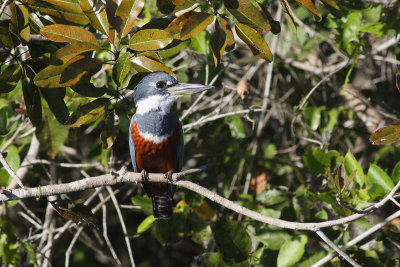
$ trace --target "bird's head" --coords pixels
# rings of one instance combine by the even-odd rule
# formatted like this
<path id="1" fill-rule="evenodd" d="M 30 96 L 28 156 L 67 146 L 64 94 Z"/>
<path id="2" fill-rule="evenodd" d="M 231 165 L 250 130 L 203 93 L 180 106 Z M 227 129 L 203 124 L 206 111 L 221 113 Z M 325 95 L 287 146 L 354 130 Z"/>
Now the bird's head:
<path id="1" fill-rule="evenodd" d="M 136 109 L 136 113 L 143 114 L 151 110 L 158 110 L 165 111 L 169 110 L 173 102 L 185 95 L 188 95 L 200 92 L 213 88 L 213 86 L 210 86 L 198 84 L 180 83 L 172 76 L 164 72 L 154 72 L 144 77 L 137 85 L 134 90 L 134 98 Z"/>

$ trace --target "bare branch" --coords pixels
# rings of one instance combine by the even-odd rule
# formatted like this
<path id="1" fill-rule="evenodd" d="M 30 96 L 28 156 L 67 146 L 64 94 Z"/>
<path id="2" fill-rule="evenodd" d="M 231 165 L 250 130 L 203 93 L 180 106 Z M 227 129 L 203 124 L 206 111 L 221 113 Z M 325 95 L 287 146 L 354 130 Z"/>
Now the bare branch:
<path id="1" fill-rule="evenodd" d="M 400 217 L 400 210 L 399 210 L 388 217 L 382 221 L 376 224 L 372 227 L 355 238 L 353 239 L 341 248 L 343 251 L 356 244 L 364 239 L 368 237 L 375 232 L 379 230 L 385 225 L 391 221 L 399 217 Z M 326 256 L 322 259 L 315 263 L 312 267 L 316 267 L 321 266 L 325 264 L 332 259 L 337 256 L 336 252 Z"/>
<path id="2" fill-rule="evenodd" d="M 327 244 L 339 254 L 351 264 L 352 266 L 361 267 L 361 265 L 360 265 L 356 262 L 348 255 L 342 250 L 332 241 L 319 229 L 315 231 L 316 232 L 326 244 Z"/>
<path id="3" fill-rule="evenodd" d="M 12 169 L 4 158 L 2 153 L 0 153 L 0 162 L 6 170 L 15 180 L 21 188 L 24 188 L 24 186 L 21 180 L 18 176 Z"/>
<path id="4" fill-rule="evenodd" d="M 349 223 L 365 216 L 387 203 L 393 196 L 400 186 L 400 182 L 398 182 L 388 195 L 379 202 L 365 209 L 366 213 L 360 214 L 354 214 L 346 217 L 318 223 L 304 223 L 287 221 L 266 216 L 237 204 L 201 186 L 189 181 L 180 179 L 189 175 L 199 173 L 207 169 L 208 165 L 193 169 L 173 174 L 173 183 L 198 193 L 219 204 L 238 213 L 258 221 L 283 228 L 299 230 L 317 231 L 318 229 L 338 225 Z M 31 197 L 37 197 L 63 194 L 80 191 L 101 186 L 109 186 L 129 182 L 141 183 L 141 173 L 127 172 L 123 169 L 121 171 L 114 173 L 88 178 L 77 181 L 64 184 L 57 184 L 34 188 L 23 188 L 12 190 L 3 189 L 0 193 L 0 201 L 6 201 Z M 168 183 L 163 174 L 159 173 L 153 173 L 149 175 L 149 180 L 153 182 L 161 182 Z"/>

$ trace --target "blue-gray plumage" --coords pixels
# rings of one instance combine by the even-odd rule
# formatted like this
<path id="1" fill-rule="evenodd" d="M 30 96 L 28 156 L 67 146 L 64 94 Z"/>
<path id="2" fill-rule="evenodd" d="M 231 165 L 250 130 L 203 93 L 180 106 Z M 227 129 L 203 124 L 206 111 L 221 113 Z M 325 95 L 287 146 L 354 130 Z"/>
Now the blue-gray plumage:
<path id="1" fill-rule="evenodd" d="M 134 97 L 136 112 L 132 117 L 130 124 L 129 137 L 129 145 L 133 168 L 135 172 L 141 172 L 145 179 L 145 172 L 160 173 L 165 173 L 167 178 L 171 176 L 172 172 L 179 172 L 183 164 L 183 133 L 182 126 L 177 116 L 169 110 L 174 101 L 185 95 L 199 92 L 213 88 L 210 86 L 195 84 L 188 84 L 180 83 L 169 74 L 162 72 L 155 72 L 144 77 L 135 88 Z M 168 218 L 172 216 L 172 202 L 175 186 L 169 183 L 164 183 L 148 182 L 144 181 L 142 184 L 147 194 L 152 197 L 153 209 L 154 218 Z"/>

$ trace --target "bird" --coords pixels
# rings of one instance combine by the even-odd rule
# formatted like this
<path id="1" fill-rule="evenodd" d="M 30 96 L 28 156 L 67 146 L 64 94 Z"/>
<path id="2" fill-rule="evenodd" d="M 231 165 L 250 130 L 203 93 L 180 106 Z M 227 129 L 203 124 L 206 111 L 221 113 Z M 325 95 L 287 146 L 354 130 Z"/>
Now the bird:
<path id="1" fill-rule="evenodd" d="M 134 172 L 140 172 L 142 177 L 142 183 L 145 193 L 152 198 L 153 216 L 157 219 L 167 219 L 172 217 L 173 197 L 175 191 L 175 187 L 172 183 L 154 182 L 149 182 L 148 173 L 164 173 L 166 179 L 172 181 L 172 174 L 181 171 L 183 163 L 184 150 L 183 131 L 182 124 L 176 114 L 171 111 L 171 107 L 175 101 L 185 95 L 189 95 L 211 89 L 213 86 L 198 84 L 181 83 L 168 73 L 162 72 L 154 72 L 144 77 L 135 87 L 133 95 L 136 110 L 130 121 L 129 136 L 129 145 L 132 164 Z"/>

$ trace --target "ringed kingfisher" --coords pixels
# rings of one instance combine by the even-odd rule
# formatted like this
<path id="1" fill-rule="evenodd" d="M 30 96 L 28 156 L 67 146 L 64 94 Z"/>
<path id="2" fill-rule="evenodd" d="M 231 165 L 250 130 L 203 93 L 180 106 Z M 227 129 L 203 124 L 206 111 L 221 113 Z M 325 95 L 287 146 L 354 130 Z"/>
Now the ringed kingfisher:
<path id="1" fill-rule="evenodd" d="M 142 79 L 137 85 L 134 90 L 134 99 L 136 111 L 131 119 L 129 133 L 129 144 L 132 163 L 134 171 L 142 173 L 143 187 L 147 195 L 152 198 L 153 214 L 155 218 L 166 219 L 172 217 L 173 197 L 175 186 L 170 183 L 154 182 L 148 182 L 148 177 L 147 173 L 164 173 L 167 180 L 171 180 L 173 172 L 178 172 L 182 169 L 184 144 L 182 125 L 177 115 L 171 112 L 170 108 L 175 101 L 183 96 L 196 93 L 213 88 L 214 87 L 198 84 L 194 84 L 180 83 L 172 76 L 164 72 L 153 72 Z"/>

